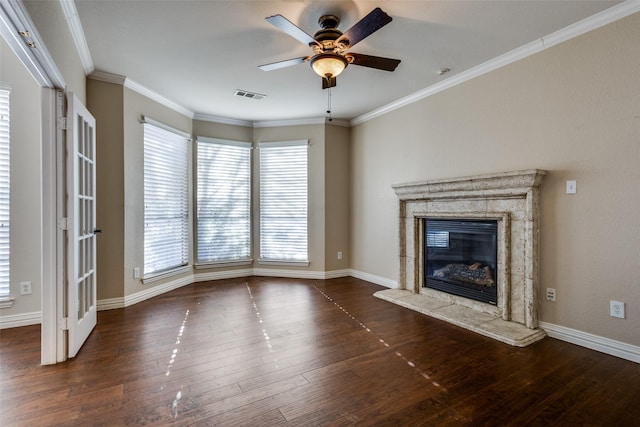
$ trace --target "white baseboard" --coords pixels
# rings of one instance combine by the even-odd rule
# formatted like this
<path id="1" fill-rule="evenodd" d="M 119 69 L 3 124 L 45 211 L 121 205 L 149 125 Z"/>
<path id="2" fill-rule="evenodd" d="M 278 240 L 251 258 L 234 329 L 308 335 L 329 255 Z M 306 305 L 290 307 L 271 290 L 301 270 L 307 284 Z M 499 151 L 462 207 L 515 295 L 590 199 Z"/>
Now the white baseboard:
<path id="1" fill-rule="evenodd" d="M 194 281 L 197 282 L 234 278 L 247 277 L 253 275 L 253 269 L 249 268 L 244 269 L 240 269 L 221 271 L 210 272 L 200 273 L 195 273 L 194 277 Z"/>
<path id="2" fill-rule="evenodd" d="M 97 310 L 99 311 L 123 308 L 125 307 L 125 299 L 122 297 L 113 298 L 97 300 Z"/>
<path id="3" fill-rule="evenodd" d="M 363 280 L 371 282 L 378 285 L 393 289 L 397 288 L 398 284 L 396 280 L 393 280 L 363 272 L 355 270 L 350 270 L 350 276 Z"/>
<path id="4" fill-rule="evenodd" d="M 10 328 L 33 325 L 37 324 L 41 324 L 42 320 L 42 313 L 40 311 L 36 312 L 24 313 L 12 315 L 0 316 L 0 329 Z"/>
<path id="5" fill-rule="evenodd" d="M 278 277 L 289 278 L 312 279 L 325 279 L 325 272 L 323 271 L 294 270 L 255 268 L 254 267 L 253 272 L 253 276 Z"/>
<path id="6" fill-rule="evenodd" d="M 554 338 L 594 350 L 635 362 L 640 363 L 640 347 L 614 340 L 573 329 L 540 321 L 538 325 L 547 332 L 548 336 Z"/>
<path id="7" fill-rule="evenodd" d="M 190 274 L 168 282 L 144 290 L 124 297 L 125 307 L 127 307 L 151 298 L 179 288 L 194 283 L 194 275 Z"/>

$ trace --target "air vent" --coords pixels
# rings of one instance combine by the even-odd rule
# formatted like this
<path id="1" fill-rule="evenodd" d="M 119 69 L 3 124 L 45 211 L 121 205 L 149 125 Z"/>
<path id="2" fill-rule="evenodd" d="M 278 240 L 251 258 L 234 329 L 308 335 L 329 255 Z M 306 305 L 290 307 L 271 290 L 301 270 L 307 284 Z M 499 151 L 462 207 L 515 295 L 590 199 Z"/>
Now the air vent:
<path id="1" fill-rule="evenodd" d="M 267 96 L 265 95 L 247 91 L 239 89 L 235 91 L 234 95 L 251 99 L 260 100 Z"/>

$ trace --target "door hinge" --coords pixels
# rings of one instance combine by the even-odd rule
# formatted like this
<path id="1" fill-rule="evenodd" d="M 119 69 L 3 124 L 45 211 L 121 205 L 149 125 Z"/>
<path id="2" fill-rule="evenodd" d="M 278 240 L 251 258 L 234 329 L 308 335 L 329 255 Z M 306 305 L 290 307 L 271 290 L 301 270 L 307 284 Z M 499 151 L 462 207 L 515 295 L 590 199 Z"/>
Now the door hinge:
<path id="1" fill-rule="evenodd" d="M 64 318 L 59 319 L 59 323 L 58 328 L 60 330 L 69 330 L 68 323 L 69 318 L 67 317 L 66 317 Z"/>
<path id="2" fill-rule="evenodd" d="M 58 229 L 61 230 L 68 230 L 68 218 L 64 217 L 65 218 L 59 218 L 58 221 Z"/>
<path id="3" fill-rule="evenodd" d="M 66 117 L 62 117 L 58 119 L 58 128 L 61 130 L 67 130 L 67 119 Z"/>

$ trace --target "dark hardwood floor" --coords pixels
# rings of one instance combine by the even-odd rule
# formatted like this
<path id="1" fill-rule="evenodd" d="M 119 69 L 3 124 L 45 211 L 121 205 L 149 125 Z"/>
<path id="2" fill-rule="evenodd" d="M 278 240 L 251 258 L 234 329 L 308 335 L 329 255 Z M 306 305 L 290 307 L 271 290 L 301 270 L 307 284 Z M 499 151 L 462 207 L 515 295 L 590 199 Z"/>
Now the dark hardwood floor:
<path id="1" fill-rule="evenodd" d="M 549 338 L 525 348 L 512 347 L 372 297 L 380 287 L 354 278 L 308 280 L 255 277 L 193 284 L 128 308 L 99 312 L 97 327 L 75 359 L 53 366 L 40 366 L 40 326 L 0 330 L 1 381 L 0 386 L 0 426 L 96 425 L 300 426 L 379 425 L 406 426 L 640 426 L 640 365 Z"/>

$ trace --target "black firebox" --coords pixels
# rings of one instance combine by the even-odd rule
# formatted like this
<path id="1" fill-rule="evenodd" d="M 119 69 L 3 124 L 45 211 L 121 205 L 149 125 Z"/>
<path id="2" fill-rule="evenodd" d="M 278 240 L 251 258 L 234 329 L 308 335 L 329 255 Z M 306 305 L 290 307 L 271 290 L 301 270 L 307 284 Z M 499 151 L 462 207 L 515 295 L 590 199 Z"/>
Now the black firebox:
<path id="1" fill-rule="evenodd" d="M 424 286 L 441 291 L 495 305 L 497 304 L 497 220 L 456 219 L 427 219 L 425 220 L 424 257 Z"/>

